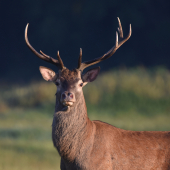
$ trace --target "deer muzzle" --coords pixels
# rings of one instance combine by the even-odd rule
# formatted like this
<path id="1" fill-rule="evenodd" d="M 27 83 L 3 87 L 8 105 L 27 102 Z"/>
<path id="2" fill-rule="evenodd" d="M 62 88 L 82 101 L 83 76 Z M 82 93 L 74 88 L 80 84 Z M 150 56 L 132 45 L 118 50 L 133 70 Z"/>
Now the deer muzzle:
<path id="1" fill-rule="evenodd" d="M 75 101 L 75 97 L 74 93 L 68 92 L 66 91 L 62 93 L 61 96 L 60 102 L 65 106 L 72 106 Z"/>

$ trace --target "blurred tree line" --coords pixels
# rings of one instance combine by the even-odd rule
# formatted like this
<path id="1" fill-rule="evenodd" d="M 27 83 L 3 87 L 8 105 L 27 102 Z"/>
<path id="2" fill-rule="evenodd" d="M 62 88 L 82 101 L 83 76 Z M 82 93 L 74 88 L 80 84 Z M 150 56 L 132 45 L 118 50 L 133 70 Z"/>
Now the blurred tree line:
<path id="1" fill-rule="evenodd" d="M 121 20 L 124 32 L 124 37 L 128 34 L 130 22 L 132 25 L 132 36 L 116 53 L 113 57 L 100 64 L 103 70 L 111 69 L 113 67 L 132 67 L 141 65 L 145 67 L 161 66 L 170 67 L 169 47 L 170 31 L 170 1 L 166 0 L 131 0 L 127 1 L 123 0 L 94 0 L 90 1 L 80 0 L 65 0 L 61 1 L 57 0 L 53 0 L 49 1 L 45 0 L 20 0 L 16 1 L 2 0 L 0 3 L 0 56 L 1 60 L 0 65 L 0 81 L 9 81 L 7 82 L 21 81 L 26 82 L 40 77 L 38 69 L 39 64 L 55 69 L 54 67 L 37 58 L 27 47 L 24 40 L 24 30 L 27 23 L 29 23 L 28 36 L 30 42 L 37 51 L 41 50 L 45 53 L 55 58 L 58 49 L 65 65 L 71 69 L 77 66 L 77 61 L 79 54 L 79 48 L 83 48 L 83 61 L 98 57 L 102 55 L 110 49 L 115 44 L 115 33 L 118 27 L 117 16 Z"/>

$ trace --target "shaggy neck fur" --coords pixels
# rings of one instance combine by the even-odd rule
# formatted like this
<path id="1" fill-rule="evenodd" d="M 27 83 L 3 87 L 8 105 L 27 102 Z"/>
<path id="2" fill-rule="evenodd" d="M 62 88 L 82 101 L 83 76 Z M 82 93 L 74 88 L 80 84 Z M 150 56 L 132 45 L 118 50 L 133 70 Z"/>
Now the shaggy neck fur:
<path id="1" fill-rule="evenodd" d="M 82 151 L 83 153 L 87 152 L 83 149 L 83 144 L 88 137 L 87 135 L 91 134 L 92 132 L 92 123 L 89 119 L 87 115 L 87 110 L 84 98 L 83 91 L 78 98 L 80 99 L 76 101 L 75 105 L 66 111 L 62 111 L 62 107 L 59 101 L 57 99 L 56 103 L 55 112 L 52 127 L 52 136 L 54 145 L 57 149 L 60 155 L 63 159 L 67 161 L 72 162 L 76 161 L 75 159 L 79 154 L 80 156 Z"/>

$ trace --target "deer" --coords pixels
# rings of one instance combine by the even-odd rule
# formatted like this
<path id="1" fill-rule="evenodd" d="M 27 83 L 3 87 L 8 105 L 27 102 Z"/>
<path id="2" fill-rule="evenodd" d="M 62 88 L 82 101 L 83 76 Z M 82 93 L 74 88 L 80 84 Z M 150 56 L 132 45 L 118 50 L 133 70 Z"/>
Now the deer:
<path id="1" fill-rule="evenodd" d="M 115 45 L 105 54 L 98 58 L 83 62 L 82 61 L 82 50 L 80 47 L 80 52 L 78 60 L 78 64 L 77 68 L 70 70 L 65 67 L 58 51 L 57 54 L 57 59 L 51 57 L 40 50 L 40 53 L 35 50 L 30 44 L 27 36 L 28 28 L 28 24 L 26 25 L 25 32 L 25 40 L 27 45 L 34 54 L 41 59 L 54 65 L 59 69 L 57 73 L 46 67 L 40 66 L 39 69 L 42 76 L 46 81 L 53 82 L 57 87 L 55 109 L 52 125 L 52 139 L 54 147 L 56 148 L 61 158 L 60 166 L 61 170 L 170 170 L 170 131 L 134 131 L 121 129 L 104 122 L 96 120 L 91 121 L 88 117 L 85 99 L 84 97 L 82 88 L 88 83 L 94 81 L 97 77 L 100 71 L 100 67 L 93 68 L 84 73 L 83 70 L 88 67 L 96 64 L 111 57 L 117 50 L 121 46 L 130 38 L 132 33 L 131 23 L 128 34 L 124 39 L 122 26 L 119 17 L 118 20 L 118 33 L 116 30 L 116 38 Z"/>

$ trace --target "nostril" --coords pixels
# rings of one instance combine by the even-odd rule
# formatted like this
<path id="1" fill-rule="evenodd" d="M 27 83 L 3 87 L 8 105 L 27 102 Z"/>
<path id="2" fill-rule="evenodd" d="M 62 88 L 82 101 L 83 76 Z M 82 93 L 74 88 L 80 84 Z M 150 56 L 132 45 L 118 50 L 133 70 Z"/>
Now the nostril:
<path id="1" fill-rule="evenodd" d="M 73 99 L 73 94 L 72 93 L 68 93 L 68 96 Z"/>
<path id="2" fill-rule="evenodd" d="M 62 95 L 62 99 L 65 99 L 66 98 L 66 94 L 64 92 Z"/>

